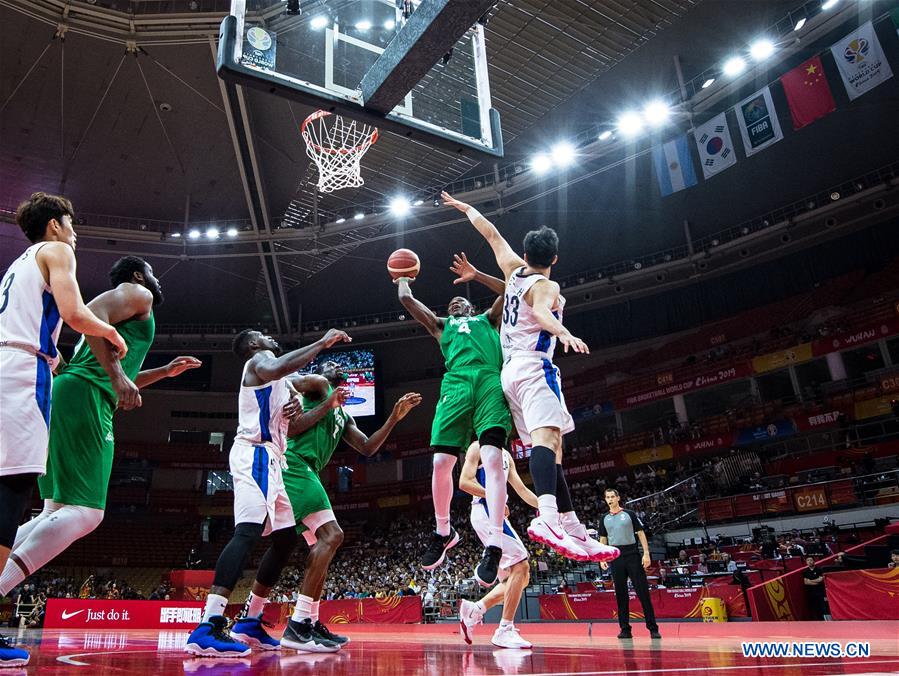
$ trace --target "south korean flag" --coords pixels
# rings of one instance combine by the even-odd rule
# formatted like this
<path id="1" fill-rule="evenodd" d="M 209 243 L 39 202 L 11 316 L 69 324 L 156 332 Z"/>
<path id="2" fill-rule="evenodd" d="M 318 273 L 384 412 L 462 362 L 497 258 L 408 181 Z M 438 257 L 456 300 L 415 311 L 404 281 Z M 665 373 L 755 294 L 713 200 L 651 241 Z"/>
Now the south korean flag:
<path id="1" fill-rule="evenodd" d="M 694 136 L 698 150 L 704 178 L 707 179 L 736 164 L 737 160 L 724 112 L 718 115 L 695 129 Z"/>

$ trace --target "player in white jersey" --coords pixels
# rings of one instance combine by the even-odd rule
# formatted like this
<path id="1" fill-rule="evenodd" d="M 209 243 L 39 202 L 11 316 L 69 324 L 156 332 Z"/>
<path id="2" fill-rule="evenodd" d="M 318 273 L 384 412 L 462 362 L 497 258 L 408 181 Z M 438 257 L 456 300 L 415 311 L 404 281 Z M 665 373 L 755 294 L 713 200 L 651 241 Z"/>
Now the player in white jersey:
<path id="1" fill-rule="evenodd" d="M 460 601 L 460 626 L 464 640 L 470 644 L 473 627 L 481 622 L 486 610 L 498 604 L 503 603 L 502 621 L 491 639 L 493 644 L 505 648 L 530 648 L 531 644 L 520 637 L 513 621 L 522 594 L 529 582 L 528 552 L 506 517 L 502 519 L 502 556 L 500 560 L 498 578 L 501 582 L 477 602 Z M 491 526 L 486 499 L 486 484 L 485 471 L 480 459 L 480 444 L 474 441 L 468 448 L 459 481 L 459 488 L 473 496 L 470 520 L 480 540 L 486 547 L 490 541 Z M 507 482 L 526 503 L 535 508 L 538 504 L 537 496 L 524 485 L 517 472 L 513 459 L 507 450 L 502 450 L 503 471 Z M 504 505 L 505 511 L 508 517 L 508 507 Z"/>
<path id="2" fill-rule="evenodd" d="M 562 466 L 562 436 L 575 428 L 564 401 L 558 368 L 552 362 L 556 343 L 560 342 L 566 352 L 589 353 L 586 344 L 567 330 L 561 322 L 564 301 L 558 284 L 550 280 L 551 268 L 557 261 L 558 237 L 553 229 L 545 227 L 527 233 L 524 239 L 524 256 L 519 258 L 493 224 L 472 207 L 443 192 L 444 203 L 464 213 L 489 243 L 506 280 L 501 334 L 504 362 L 502 373 L 503 390 L 522 441 L 531 447 L 530 469 L 539 503 L 539 512 L 528 528 L 529 536 L 569 558 L 580 560 L 608 561 L 617 558 L 619 551 L 590 537 L 574 511 Z"/>
<path id="3" fill-rule="evenodd" d="M 16 222 L 32 244 L 10 265 L 0 281 L 0 571 L 5 567 L 36 478 L 45 473 L 50 416 L 52 372 L 59 359 L 56 344 L 63 320 L 79 333 L 106 338 L 124 356 L 127 346 L 114 327 L 98 318 L 83 302 L 75 273 L 75 254 L 76 236 L 71 222 L 75 211 L 67 198 L 37 192 L 18 206 Z M 0 667 L 26 665 L 29 658 L 26 651 L 12 647 L 0 636 Z"/>
<path id="4" fill-rule="evenodd" d="M 241 657 L 250 653 L 250 646 L 265 650 L 279 650 L 281 644 L 266 633 L 260 621 L 263 605 L 295 547 L 297 539 L 294 516 L 282 477 L 289 419 L 301 409 L 286 377 L 304 367 L 323 350 L 338 342 L 351 340 L 345 332 L 330 329 L 318 342 L 279 356 L 280 346 L 274 339 L 257 331 L 248 329 L 238 334 L 233 341 L 233 352 L 246 361 L 242 373 L 238 402 L 239 409 L 238 428 L 229 459 L 234 491 L 235 533 L 217 561 L 214 580 L 207 599 L 202 621 L 188 638 L 185 651 L 200 656 L 223 657 Z M 227 622 L 223 614 L 230 594 L 242 574 L 246 559 L 259 538 L 271 533 L 271 544 L 260 563 L 248 603 L 248 616 L 236 622 L 232 633 L 246 643 L 239 642 L 224 632 Z"/>

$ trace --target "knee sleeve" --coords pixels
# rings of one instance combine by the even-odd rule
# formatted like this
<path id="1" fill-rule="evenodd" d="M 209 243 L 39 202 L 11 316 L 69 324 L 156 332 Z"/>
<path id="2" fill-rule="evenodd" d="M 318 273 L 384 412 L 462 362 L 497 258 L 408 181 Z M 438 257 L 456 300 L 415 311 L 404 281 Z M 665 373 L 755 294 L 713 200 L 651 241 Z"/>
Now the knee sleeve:
<path id="1" fill-rule="evenodd" d="M 232 538 L 221 553 L 217 562 L 213 584 L 217 586 L 232 590 L 241 576 L 248 556 L 257 541 L 262 534 L 263 524 L 239 523 L 236 527 Z"/>
<path id="2" fill-rule="evenodd" d="M 297 536 L 295 526 L 274 531 L 271 535 L 270 546 L 264 555 L 256 575 L 256 580 L 264 586 L 273 587 L 277 582 L 283 569 L 287 564 L 297 544 Z"/>
<path id="3" fill-rule="evenodd" d="M 499 427 L 491 427 L 480 434 L 479 439 L 480 446 L 493 446 L 502 449 L 505 445 L 507 436 L 504 430 Z"/>
<path id="4" fill-rule="evenodd" d="M 456 455 L 441 451 L 435 453 L 433 457 L 433 468 L 436 475 L 443 472 L 452 472 L 453 469 L 457 461 Z"/>
<path id="5" fill-rule="evenodd" d="M 30 500 L 35 480 L 37 475 L 33 473 L 10 475 L 0 477 L 0 546 L 11 549 L 15 540 L 17 530 Z"/>

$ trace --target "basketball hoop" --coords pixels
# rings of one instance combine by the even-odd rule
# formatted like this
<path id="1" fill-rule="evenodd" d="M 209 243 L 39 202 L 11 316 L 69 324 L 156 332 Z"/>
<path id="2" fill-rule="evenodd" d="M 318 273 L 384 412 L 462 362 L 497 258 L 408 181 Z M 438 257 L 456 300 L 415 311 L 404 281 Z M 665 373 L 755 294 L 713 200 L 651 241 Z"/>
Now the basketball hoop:
<path id="1" fill-rule="evenodd" d="M 318 189 L 322 192 L 330 192 L 350 187 L 358 187 L 364 184 L 361 174 L 360 160 L 378 138 L 378 131 L 375 127 L 342 117 L 323 110 L 318 110 L 306 118 L 301 126 L 301 133 L 306 143 L 306 153 L 317 165 L 319 172 Z"/>

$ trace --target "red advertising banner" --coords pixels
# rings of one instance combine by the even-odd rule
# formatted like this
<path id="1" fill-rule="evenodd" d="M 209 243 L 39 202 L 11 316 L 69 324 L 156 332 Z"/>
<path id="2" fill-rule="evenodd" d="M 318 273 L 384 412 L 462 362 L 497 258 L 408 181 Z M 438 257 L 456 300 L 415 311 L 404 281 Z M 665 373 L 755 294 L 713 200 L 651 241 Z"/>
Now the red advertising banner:
<path id="1" fill-rule="evenodd" d="M 174 590 L 172 596 L 175 600 L 196 601 L 205 601 L 213 582 L 215 570 L 174 570 L 169 573 L 169 581 Z"/>
<path id="2" fill-rule="evenodd" d="M 421 623 L 423 617 L 421 596 L 393 596 L 382 599 L 373 598 L 320 601 L 320 620 L 328 624 L 369 623 L 407 624 Z M 264 620 L 274 625 L 285 625 L 293 611 L 293 605 L 286 603 L 269 603 L 264 608 Z M 239 604 L 233 604 L 229 609 L 229 614 L 234 614 L 243 607 Z"/>
<path id="3" fill-rule="evenodd" d="M 201 621 L 204 603 L 199 601 L 123 601 L 100 599 L 63 599 L 52 598 L 47 601 L 44 628 L 85 629 L 145 629 L 192 628 Z"/>
<path id="4" fill-rule="evenodd" d="M 839 351 L 876 341 L 882 338 L 899 333 L 899 318 L 893 318 L 865 327 L 850 334 L 844 334 L 832 336 L 815 341 L 812 345 L 813 355 L 818 356 Z"/>
<path id="5" fill-rule="evenodd" d="M 786 574 L 750 588 L 747 592 L 749 599 L 753 621 L 794 621 L 810 619 L 807 596 L 802 575 L 798 569 Z"/>
<path id="6" fill-rule="evenodd" d="M 629 395 L 615 402 L 615 409 L 619 410 L 636 406 L 662 399 L 742 378 L 752 375 L 752 369 L 749 363 L 740 363 L 729 367 L 709 371 L 685 380 L 676 380 L 670 384 L 662 385 L 654 389 Z"/>
<path id="7" fill-rule="evenodd" d="M 899 620 L 899 568 L 889 569 L 861 570 L 828 573 L 824 575 L 826 593 L 832 617 L 836 620 Z"/>
<path id="8" fill-rule="evenodd" d="M 833 427 L 839 424 L 839 418 L 842 412 L 837 410 L 808 416 L 805 415 L 796 417 L 794 421 L 798 430 L 803 431 L 807 431 L 820 428 Z"/>
<path id="9" fill-rule="evenodd" d="M 714 453 L 721 449 L 732 447 L 736 438 L 735 432 L 722 435 L 704 437 L 690 442 L 673 444 L 674 456 L 676 458 L 686 455 L 690 455 L 694 457 Z"/>
<path id="10" fill-rule="evenodd" d="M 657 618 L 676 619 L 701 618 L 701 603 L 703 598 L 714 597 L 724 599 L 729 617 L 747 617 L 747 612 L 741 588 L 736 585 L 717 585 L 713 587 L 705 587 L 654 589 L 649 592 Z M 585 593 L 542 595 L 539 598 L 541 619 L 552 620 L 617 619 L 617 603 L 614 591 L 597 591 Z M 630 590 L 629 597 L 630 618 L 643 619 L 642 608 L 634 592 Z"/>

